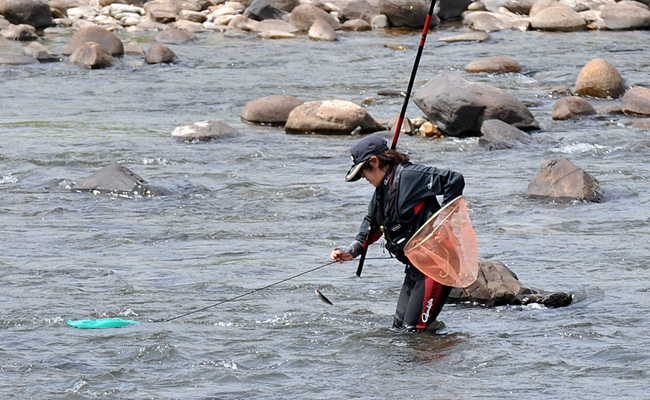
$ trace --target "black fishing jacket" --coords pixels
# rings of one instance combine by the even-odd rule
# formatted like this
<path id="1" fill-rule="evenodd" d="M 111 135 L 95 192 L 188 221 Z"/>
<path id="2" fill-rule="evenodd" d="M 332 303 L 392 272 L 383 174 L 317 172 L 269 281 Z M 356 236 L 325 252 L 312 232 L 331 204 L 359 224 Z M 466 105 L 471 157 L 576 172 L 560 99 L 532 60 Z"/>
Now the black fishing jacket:
<path id="1" fill-rule="evenodd" d="M 386 240 L 386 249 L 401 261 L 408 264 L 408 260 L 403 253 L 404 246 L 408 240 L 441 206 L 436 196 L 441 196 L 443 205 L 461 195 L 464 187 L 464 179 L 462 175 L 456 172 L 420 165 L 407 163 L 389 167 L 389 168 L 380 186 L 376 189 L 355 241 L 367 246 L 377 240 L 383 235 Z M 368 229 L 372 225 L 368 242 L 364 244 Z"/>

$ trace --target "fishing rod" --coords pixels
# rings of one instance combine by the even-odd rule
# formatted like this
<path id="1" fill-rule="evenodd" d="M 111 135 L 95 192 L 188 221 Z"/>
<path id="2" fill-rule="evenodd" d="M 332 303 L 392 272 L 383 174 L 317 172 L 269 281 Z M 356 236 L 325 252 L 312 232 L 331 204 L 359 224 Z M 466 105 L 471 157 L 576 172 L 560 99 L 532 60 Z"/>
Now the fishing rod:
<path id="1" fill-rule="evenodd" d="M 408 105 L 422 53 L 423 51 L 434 10 L 436 0 L 431 0 L 430 6 L 424 26 L 421 38 L 407 88 L 399 117 L 395 127 L 395 131 L 391 147 L 392 151 L 396 149 L 399 136 Z M 372 227 L 374 221 L 371 221 L 363 243 L 363 247 L 356 273 L 356 275 L 360 277 L 366 257 L 367 249 L 369 246 L 369 240 Z M 375 210 L 373 205 L 372 214 L 371 214 L 374 219 Z"/>

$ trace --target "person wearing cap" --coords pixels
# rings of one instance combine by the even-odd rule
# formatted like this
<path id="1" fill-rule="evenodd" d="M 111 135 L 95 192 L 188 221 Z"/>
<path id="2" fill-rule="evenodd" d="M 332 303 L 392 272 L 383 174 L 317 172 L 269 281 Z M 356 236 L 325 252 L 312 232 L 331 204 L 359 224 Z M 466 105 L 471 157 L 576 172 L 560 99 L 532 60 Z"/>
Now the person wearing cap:
<path id="1" fill-rule="evenodd" d="M 423 331 L 437 318 L 452 287 L 442 285 L 425 275 L 412 265 L 403 252 L 404 246 L 415 232 L 436 212 L 442 207 L 436 196 L 442 196 L 442 206 L 462 195 L 464 184 L 464 177 L 456 172 L 410 163 L 408 155 L 388 148 L 386 141 L 379 132 L 358 140 L 350 149 L 353 164 L 345 178 L 348 182 L 356 181 L 363 177 L 376 188 L 368 207 L 368 212 L 361 224 L 359 232 L 349 245 L 336 247 L 332 252 L 330 258 L 336 261 L 349 261 L 361 254 L 367 246 L 384 236 L 386 249 L 401 262 L 405 264 L 405 276 L 398 300 L 393 324 L 394 328 L 409 331 Z"/>

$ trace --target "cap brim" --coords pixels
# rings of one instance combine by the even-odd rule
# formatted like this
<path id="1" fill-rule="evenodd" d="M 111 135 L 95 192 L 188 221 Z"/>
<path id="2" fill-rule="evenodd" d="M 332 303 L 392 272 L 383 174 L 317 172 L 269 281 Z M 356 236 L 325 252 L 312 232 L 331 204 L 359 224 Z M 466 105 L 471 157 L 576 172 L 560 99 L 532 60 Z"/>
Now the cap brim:
<path id="1" fill-rule="evenodd" d="M 365 161 L 357 164 L 351 167 L 347 174 L 345 178 L 347 182 L 353 182 L 359 180 L 361 177 L 361 170 L 363 166 L 365 163 Z"/>

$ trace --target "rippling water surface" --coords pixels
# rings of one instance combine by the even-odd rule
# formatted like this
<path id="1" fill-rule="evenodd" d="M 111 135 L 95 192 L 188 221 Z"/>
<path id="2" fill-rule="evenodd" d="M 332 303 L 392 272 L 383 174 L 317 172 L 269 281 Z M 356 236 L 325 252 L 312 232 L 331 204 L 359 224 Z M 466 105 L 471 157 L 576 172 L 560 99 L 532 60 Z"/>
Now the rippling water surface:
<path id="1" fill-rule="evenodd" d="M 416 81 L 416 90 L 442 70 L 459 70 L 476 58 L 494 55 L 514 57 L 525 68 L 521 74 L 467 76 L 503 88 L 528 105 L 543 129 L 533 133 L 534 142 L 524 148 L 488 152 L 478 146 L 477 138 L 433 140 L 406 136 L 398 145 L 416 161 L 463 172 L 481 258 L 504 261 L 527 287 L 575 293 L 575 302 L 567 308 L 446 306 L 441 314 L 442 327 L 434 334 L 409 335 L 389 330 L 402 276 L 402 267 L 373 245 L 362 278 L 354 276 L 357 263 L 336 264 L 174 321 L 103 330 L 76 330 L 65 325 L 68 319 L 119 317 L 148 321 L 182 315 L 326 264 L 331 248 L 353 237 L 371 194 L 370 184 L 344 184 L 353 137 L 288 135 L 280 128 L 244 124 L 238 116 L 247 101 L 282 92 L 308 101 L 338 98 L 360 103 L 367 97 L 377 97 L 367 110 L 378 120 L 398 115 L 402 99 L 376 96 L 378 89 L 405 90 L 420 32 L 342 33 L 338 43 L 320 43 L 303 38 L 281 41 L 224 38 L 221 33 L 202 33 L 194 44 L 171 47 L 183 62 L 172 66 L 148 66 L 128 56 L 108 70 L 90 71 L 63 63 L 21 67 L 0 66 L 0 268 L 3 275 L 0 318 L 0 395 L 4 398 L 290 398 L 302 399 L 451 398 L 646 398 L 650 366 L 648 326 L 650 215 L 650 133 L 629 127 L 635 118 L 606 114 L 577 121 L 552 121 L 551 86 L 573 86 L 581 68 L 592 58 L 603 58 L 615 65 L 629 84 L 650 87 L 648 32 L 590 32 L 566 34 L 498 32 L 487 42 L 444 44 L 436 39 L 464 31 L 451 24 L 430 33 Z M 526 199 L 524 191 L 545 160 L 565 156 L 598 179 L 606 199 L 601 204 L 557 204 Z M 108 164 L 121 163 L 151 182 L 174 191 L 168 196 L 129 199 L 88 195 L 69 191 L 75 183 Z M 172 140 L 170 133 L 175 127 L 207 119 L 222 119 L 239 131 L 237 137 L 193 145 Z M 52 37 L 44 43 L 59 53 L 68 39 Z M 620 101 L 591 99 L 597 110 Z M 317 288 L 335 303 L 331 307 L 317 300 Z M 384 44 L 407 44 L 407 51 L 392 50 Z M 415 118 L 422 113 L 411 103 L 408 115 Z M 121 39 L 146 41 L 146 35 Z"/>

